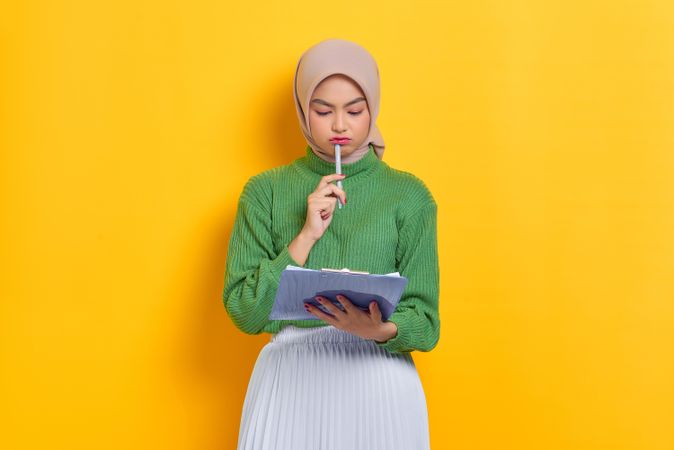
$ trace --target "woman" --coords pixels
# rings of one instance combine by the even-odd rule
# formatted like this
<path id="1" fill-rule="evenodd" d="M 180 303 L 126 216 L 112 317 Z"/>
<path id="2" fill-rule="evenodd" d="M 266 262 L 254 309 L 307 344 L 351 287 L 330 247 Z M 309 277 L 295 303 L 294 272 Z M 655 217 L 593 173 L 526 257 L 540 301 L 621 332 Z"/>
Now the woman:
<path id="1" fill-rule="evenodd" d="M 329 38 L 309 48 L 299 59 L 294 81 L 294 97 L 300 125 L 308 144 L 305 156 L 250 177 L 242 190 L 229 246 L 223 295 L 224 306 L 236 326 L 246 334 L 272 333 L 271 341 L 260 351 L 249 383 L 243 407 L 238 440 L 238 450 L 267 449 L 310 450 L 325 449 L 388 449 L 421 450 L 430 448 L 426 398 L 410 352 L 433 350 L 439 339 L 439 273 L 436 228 L 437 204 L 424 182 L 410 173 L 394 169 L 382 161 L 385 145 L 375 122 L 378 114 L 380 91 L 378 65 L 367 51 L 353 42 Z M 386 322 L 374 301 L 366 312 L 343 297 L 338 298 L 343 310 L 328 301 L 318 299 L 330 314 L 310 305 L 307 310 L 316 315 L 314 320 L 268 320 L 282 271 L 290 264 L 313 269 L 343 268 L 380 274 L 398 272 L 409 280 L 398 306 Z M 341 142 L 342 176 L 335 174 L 334 142 Z M 342 179 L 342 190 L 332 183 Z"/>

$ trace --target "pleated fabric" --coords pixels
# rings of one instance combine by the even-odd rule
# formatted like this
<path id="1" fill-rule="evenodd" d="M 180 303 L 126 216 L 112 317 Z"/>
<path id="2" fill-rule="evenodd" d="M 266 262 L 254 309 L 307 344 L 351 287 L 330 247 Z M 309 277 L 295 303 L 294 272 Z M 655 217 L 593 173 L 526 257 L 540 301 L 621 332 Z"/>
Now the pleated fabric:
<path id="1" fill-rule="evenodd" d="M 426 397 L 414 362 L 410 353 L 393 353 L 376 345 L 374 341 L 366 340 L 332 326 L 305 328 L 288 325 L 272 336 L 270 342 L 263 347 L 256 361 L 247 389 L 241 417 L 237 450 L 429 450 L 430 445 Z"/>

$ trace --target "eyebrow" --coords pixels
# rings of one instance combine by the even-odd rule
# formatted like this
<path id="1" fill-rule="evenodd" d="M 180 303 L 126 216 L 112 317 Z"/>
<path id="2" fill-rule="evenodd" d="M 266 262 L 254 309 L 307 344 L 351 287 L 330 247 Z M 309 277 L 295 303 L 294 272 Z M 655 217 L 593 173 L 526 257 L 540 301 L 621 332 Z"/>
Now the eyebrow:
<path id="1" fill-rule="evenodd" d="M 312 103 L 316 103 L 331 107 L 332 107 L 336 106 L 330 103 L 329 103 L 324 100 L 316 98 L 317 99 L 312 100 Z M 350 101 L 343 105 L 345 107 L 352 105 L 361 101 L 367 100 L 363 97 L 359 97 L 355 99 Z"/>

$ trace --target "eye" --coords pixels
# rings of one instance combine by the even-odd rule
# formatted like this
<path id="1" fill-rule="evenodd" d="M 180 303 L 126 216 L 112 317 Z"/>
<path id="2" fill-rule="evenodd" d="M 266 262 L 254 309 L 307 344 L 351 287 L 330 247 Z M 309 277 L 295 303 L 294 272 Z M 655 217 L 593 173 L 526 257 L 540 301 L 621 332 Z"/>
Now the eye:
<path id="1" fill-rule="evenodd" d="M 360 115 L 363 111 L 362 109 L 361 111 L 353 112 L 349 112 L 349 114 L 353 116 L 357 116 Z M 329 112 L 331 111 L 326 112 L 322 112 L 316 111 L 316 115 L 317 114 L 320 116 L 324 116 L 331 113 Z"/>

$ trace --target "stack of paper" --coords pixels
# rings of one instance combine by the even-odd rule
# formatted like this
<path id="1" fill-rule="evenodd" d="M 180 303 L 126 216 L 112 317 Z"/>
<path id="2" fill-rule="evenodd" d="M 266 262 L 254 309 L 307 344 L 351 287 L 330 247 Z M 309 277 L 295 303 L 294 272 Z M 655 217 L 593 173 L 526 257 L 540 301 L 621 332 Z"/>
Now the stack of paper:
<path id="1" fill-rule="evenodd" d="M 269 320 L 320 320 L 317 316 L 306 311 L 303 306 L 305 302 L 313 305 L 324 312 L 330 314 L 328 310 L 315 300 L 316 295 L 327 298 L 339 309 L 344 310 L 336 296 L 340 294 L 349 299 L 355 306 L 367 311 L 372 300 L 377 301 L 384 321 L 392 314 L 399 302 L 408 280 L 397 272 L 386 274 L 378 274 L 356 273 L 343 269 L 337 272 L 333 269 L 317 270 L 290 265 L 282 272 L 274 303 Z"/>

